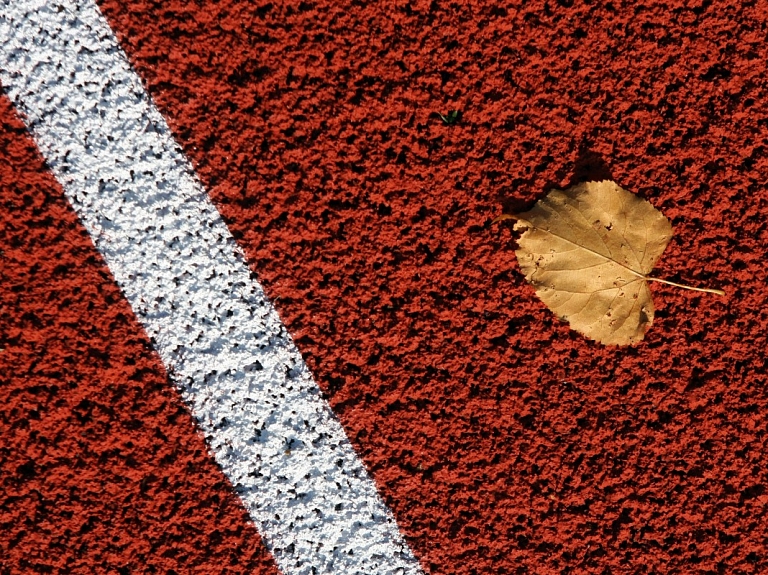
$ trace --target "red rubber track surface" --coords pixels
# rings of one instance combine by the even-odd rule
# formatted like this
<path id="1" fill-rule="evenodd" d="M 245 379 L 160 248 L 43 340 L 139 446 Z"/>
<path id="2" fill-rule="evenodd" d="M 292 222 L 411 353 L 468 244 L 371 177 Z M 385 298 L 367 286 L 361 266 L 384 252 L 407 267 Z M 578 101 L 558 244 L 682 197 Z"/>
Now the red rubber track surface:
<path id="1" fill-rule="evenodd" d="M 424 567 L 430 574 L 585 573 L 762 573 L 768 570 L 766 345 L 768 322 L 766 295 L 768 96 L 765 73 L 768 8 L 765 2 L 526 2 L 524 6 L 473 2 L 164 2 L 101 0 L 102 7 L 131 59 L 233 230 Z M 489 223 L 502 210 L 524 209 L 551 187 L 606 177 L 645 197 L 672 219 L 676 232 L 656 271 L 658 276 L 726 289 L 725 299 L 653 285 L 658 316 L 645 341 L 633 348 L 606 348 L 583 339 L 551 316 L 518 272 L 510 229 Z M 134 500 L 154 509 L 193 508 L 205 517 L 207 493 L 232 501 L 208 460 L 140 334 L 106 319 L 113 313 L 130 314 L 114 287 L 112 300 L 96 295 L 101 311 L 77 314 L 104 343 L 121 346 L 109 362 L 145 364 L 156 402 L 181 431 L 162 431 L 200 464 L 199 471 L 167 475 L 169 484 L 142 500 L 137 484 Z M 19 334 L 66 321 L 59 310 L 37 326 L 4 278 L 14 315 L 11 343 L 26 346 L 9 365 L 43 365 L 35 354 L 59 354 L 61 344 L 83 349 L 70 369 L 86 370 L 90 382 L 105 363 L 75 340 L 29 343 Z M 73 463 L 20 480 L 28 510 L 39 504 L 31 482 L 60 482 L 81 470 Z M 17 272 L 39 300 L 51 299 L 54 262 L 40 261 L 48 275 Z M 114 409 L 133 400 L 98 381 L 89 400 Z M 24 389 L 4 400 L 7 413 L 43 402 L 59 401 Z M 98 411 L 90 410 L 94 430 L 78 436 L 84 454 L 102 445 Z M 91 539 L 74 529 L 59 540 L 72 552 Z M 104 491 L 124 486 L 123 466 L 101 479 Z M 84 433 L 77 417 L 62 415 L 65 438 Z M 204 548 L 230 557 L 241 538 Z M 37 453 L 20 439 L 2 457 Z M 462 110 L 460 122 L 446 126 L 435 113 Z M 87 500 L 97 520 L 108 505 L 95 496 Z M 70 225 L 32 229 L 37 233 L 63 234 Z M 120 431 L 150 437 L 154 432 L 146 421 L 141 429 Z M 129 513 L 130 508 L 111 501 L 113 516 Z M 230 502 L 232 530 L 243 512 Z M 252 549 L 242 557 L 243 564 L 264 557 Z M 64 393 L 63 377 L 50 376 L 51 384 Z M 77 227 L 72 240 L 87 245 Z M 172 544 L 151 558 L 180 549 Z M 17 427 L 24 416 L 5 419 Z"/>
<path id="2" fill-rule="evenodd" d="M 56 573 L 111 574 L 144 573 L 246 573 L 277 575 L 272 560 L 227 481 L 208 454 L 204 442 L 122 294 L 6 97 L 0 95 L 0 342 L 0 496 L 0 574 Z"/>
<path id="3" fill-rule="evenodd" d="M 102 9 L 246 253 L 428 574 L 585 573 L 760 573 L 768 571 L 766 346 L 768 322 L 766 294 L 768 95 L 765 78 L 767 3 L 763 2 L 580 3 L 380 2 L 99 1 Z M 644 196 L 672 220 L 676 233 L 656 271 L 661 277 L 724 288 L 725 299 L 652 285 L 659 312 L 646 340 L 634 348 L 607 348 L 581 338 L 547 311 L 518 272 L 510 228 L 489 224 L 500 211 L 525 208 L 551 187 L 607 177 Z M 460 122 L 446 126 L 435 112 L 463 111 Z"/>

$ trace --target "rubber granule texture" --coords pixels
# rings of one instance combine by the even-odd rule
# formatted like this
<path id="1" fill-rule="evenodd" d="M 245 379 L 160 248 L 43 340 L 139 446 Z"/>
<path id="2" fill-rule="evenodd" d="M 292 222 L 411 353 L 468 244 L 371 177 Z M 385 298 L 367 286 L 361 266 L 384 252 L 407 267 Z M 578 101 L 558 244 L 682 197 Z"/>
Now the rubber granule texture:
<path id="1" fill-rule="evenodd" d="M 768 105 L 765 2 L 582 3 L 569 1 L 512 3 L 448 2 L 131 2 L 103 0 L 101 4 L 121 42 L 240 242 L 426 571 L 433 574 L 520 573 L 760 573 L 767 571 L 766 364 L 765 252 Z M 672 220 L 676 231 L 655 275 L 725 289 L 725 299 L 653 285 L 658 314 L 645 341 L 633 348 L 608 348 L 586 341 L 547 311 L 518 272 L 509 228 L 489 224 L 502 210 L 523 210 L 550 188 L 606 177 L 643 196 Z M 461 118 L 450 126 L 439 118 L 450 110 L 461 110 Z"/>
<path id="2" fill-rule="evenodd" d="M 0 505 L 0 570 L 1 574 L 54 573 L 250 573 L 277 575 L 272 560 L 232 489 L 208 454 L 206 446 L 130 308 L 57 183 L 48 170 L 6 96 L 0 96 L 0 273 L 0 348 Z"/>

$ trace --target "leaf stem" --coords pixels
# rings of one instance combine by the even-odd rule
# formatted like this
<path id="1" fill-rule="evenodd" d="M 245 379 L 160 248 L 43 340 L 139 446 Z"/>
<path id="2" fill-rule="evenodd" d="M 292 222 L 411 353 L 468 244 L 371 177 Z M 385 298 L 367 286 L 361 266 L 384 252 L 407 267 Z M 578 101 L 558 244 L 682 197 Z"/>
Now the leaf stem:
<path id="1" fill-rule="evenodd" d="M 685 289 L 699 292 L 710 293 L 723 296 L 726 295 L 724 291 L 719 289 L 709 288 L 705 288 L 695 287 L 666 280 L 654 277 L 646 276 L 646 281 L 653 281 Z"/>
<path id="2" fill-rule="evenodd" d="M 610 260 L 624 268 L 641 279 L 648 281 L 652 281 L 669 285 L 688 290 L 725 296 L 726 294 L 723 290 L 712 288 L 704 288 L 691 286 L 670 281 L 654 277 L 648 276 L 636 271 L 629 267 L 596 252 L 591 252 Z M 501 214 L 492 220 L 492 225 L 505 220 L 525 221 L 518 216 L 513 214 Z M 583 246 L 578 246 L 584 249 L 589 249 Z"/>

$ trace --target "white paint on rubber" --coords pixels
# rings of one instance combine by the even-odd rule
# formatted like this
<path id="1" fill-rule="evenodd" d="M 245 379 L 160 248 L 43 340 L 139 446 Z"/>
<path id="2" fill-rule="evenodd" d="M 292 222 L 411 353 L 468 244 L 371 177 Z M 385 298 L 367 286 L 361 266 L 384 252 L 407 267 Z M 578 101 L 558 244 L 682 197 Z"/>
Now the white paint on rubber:
<path id="1" fill-rule="evenodd" d="M 251 273 L 232 237 L 128 63 L 108 25 L 92 0 L 49 2 L 37 0 L 0 0 L 0 81 L 24 117 L 40 149 L 131 304 L 203 430 L 214 455 L 245 504 L 283 574 L 337 573 L 346 575 L 417 574 L 421 570 L 339 424 L 328 407 L 279 318 Z"/>

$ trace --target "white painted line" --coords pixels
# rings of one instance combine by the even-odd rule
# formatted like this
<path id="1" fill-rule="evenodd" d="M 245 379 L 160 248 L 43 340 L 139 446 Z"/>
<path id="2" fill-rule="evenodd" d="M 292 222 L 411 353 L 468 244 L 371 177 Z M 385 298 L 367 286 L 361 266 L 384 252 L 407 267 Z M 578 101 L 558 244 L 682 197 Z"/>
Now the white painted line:
<path id="1" fill-rule="evenodd" d="M 116 39 L 92 0 L 48 2 L 37 0 L 0 0 L 0 80 L 24 118 L 42 153 L 87 228 L 206 435 L 211 450 L 241 498 L 284 574 L 336 573 L 345 575 L 416 574 L 421 571 L 337 420 L 333 416 L 279 318 L 254 279 L 232 237 L 117 44 Z"/>

